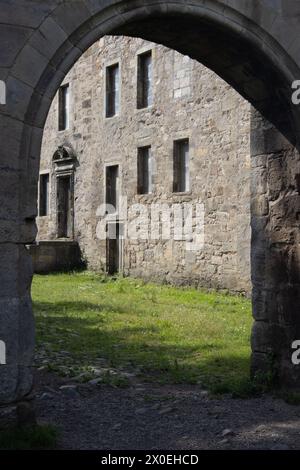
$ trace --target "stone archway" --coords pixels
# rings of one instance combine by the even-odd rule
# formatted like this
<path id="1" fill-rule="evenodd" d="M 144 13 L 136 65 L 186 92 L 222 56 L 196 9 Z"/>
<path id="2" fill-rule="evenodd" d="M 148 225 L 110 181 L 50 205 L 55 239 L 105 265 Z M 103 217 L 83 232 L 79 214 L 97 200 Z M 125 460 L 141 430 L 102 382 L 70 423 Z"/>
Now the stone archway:
<path id="1" fill-rule="evenodd" d="M 228 82 L 258 110 L 275 128 L 254 113 L 252 137 L 253 176 L 252 215 L 252 264 L 254 325 L 252 339 L 253 358 L 252 365 L 253 372 L 276 372 L 281 384 L 300 385 L 299 370 L 290 361 L 292 340 L 300 338 L 300 324 L 297 313 L 300 298 L 299 209 L 299 182 L 300 166 L 298 154 L 294 147 L 299 148 L 300 109 L 291 104 L 291 83 L 300 77 L 300 52 L 297 44 L 300 33 L 299 9 L 294 2 L 273 1 L 247 2 L 232 0 L 93 0 L 52 0 L 38 3 L 32 0 L 9 0 L 1 7 L 0 28 L 2 43 L 6 45 L 0 53 L 0 79 L 5 82 L 7 89 L 7 104 L 1 107 L 2 146 L 0 171 L 1 185 L 0 233 L 1 241 L 1 312 L 0 339 L 6 342 L 6 365 L 0 366 L 0 403 L 22 398 L 30 389 L 32 380 L 30 369 L 34 344 L 34 330 L 31 307 L 30 288 L 32 275 L 31 262 L 24 245 L 33 241 L 36 235 L 35 217 L 40 148 L 44 123 L 53 97 L 65 74 L 87 48 L 104 34 L 122 34 L 137 36 L 163 44 L 202 62 Z"/>

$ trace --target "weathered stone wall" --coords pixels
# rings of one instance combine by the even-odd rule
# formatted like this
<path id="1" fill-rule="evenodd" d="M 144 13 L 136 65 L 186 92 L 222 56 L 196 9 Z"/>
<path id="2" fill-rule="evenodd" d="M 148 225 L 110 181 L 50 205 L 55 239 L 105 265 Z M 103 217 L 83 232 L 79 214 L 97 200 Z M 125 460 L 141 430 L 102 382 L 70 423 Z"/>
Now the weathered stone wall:
<path id="1" fill-rule="evenodd" d="M 291 357 L 293 351 L 292 342 L 300 338 L 299 304 L 300 300 L 300 284 L 299 267 L 300 263 L 299 238 L 300 178 L 300 154 L 278 131 L 257 112 L 253 111 L 251 130 L 251 158 L 252 164 L 251 181 L 252 269 L 253 295 L 253 311 L 254 321 L 252 340 L 252 366 L 254 373 L 260 370 L 271 373 L 276 381 L 293 386 L 299 385 L 300 368 L 292 364 Z"/>
<path id="2" fill-rule="evenodd" d="M 32 258 L 34 272 L 40 274 L 58 271 L 67 271 L 75 269 L 82 268 L 80 249 L 76 241 L 64 241 L 56 240 L 54 241 L 42 241 L 28 246 L 29 251 Z"/>
<path id="3" fill-rule="evenodd" d="M 58 97 L 53 102 L 44 131 L 41 164 L 41 171 L 53 172 L 52 157 L 59 144 L 72 144 L 79 162 L 75 177 L 75 235 L 90 269 L 106 269 L 106 243 L 96 237 L 97 224 L 102 220 L 96 214 L 97 209 L 104 201 L 104 169 L 106 164 L 119 164 L 121 174 L 121 194 L 127 196 L 129 205 L 136 203 L 166 203 L 203 202 L 205 210 L 205 234 L 203 250 L 187 251 L 184 241 L 164 240 L 124 241 L 124 272 L 132 275 L 169 281 L 179 284 L 192 282 L 209 287 L 224 288 L 250 293 L 250 106 L 228 85 L 202 65 L 170 49 L 135 38 L 106 36 L 88 50 L 69 73 L 65 80 L 71 87 L 71 125 L 68 131 L 58 132 Z M 136 110 L 137 54 L 148 48 L 153 50 L 153 107 Z M 173 140 L 189 137 L 191 187 L 189 193 L 173 194 Z M 121 69 L 121 104 L 119 117 L 105 118 L 105 65 L 119 60 Z M 153 192 L 149 195 L 137 195 L 137 147 L 151 145 L 154 162 Z M 39 239 L 56 239 L 56 198 L 55 177 L 51 176 L 51 216 L 38 219 Z"/>

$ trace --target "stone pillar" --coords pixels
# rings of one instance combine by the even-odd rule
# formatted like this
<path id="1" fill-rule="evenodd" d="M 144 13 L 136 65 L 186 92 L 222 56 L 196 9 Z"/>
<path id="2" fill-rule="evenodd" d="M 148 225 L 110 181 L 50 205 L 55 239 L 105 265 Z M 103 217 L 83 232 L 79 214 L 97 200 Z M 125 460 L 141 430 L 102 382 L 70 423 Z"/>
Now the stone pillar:
<path id="1" fill-rule="evenodd" d="M 300 234 L 299 230 L 300 220 L 300 154 L 284 138 L 279 132 L 255 111 L 253 110 L 251 128 L 251 150 L 252 170 L 251 199 L 251 222 L 252 230 L 251 255 L 253 294 L 253 310 L 254 322 L 252 334 L 252 376 L 283 386 L 300 387 L 300 366 L 292 365 L 291 358 L 293 351 L 291 347 L 293 340 L 300 339 Z"/>
<path id="2" fill-rule="evenodd" d="M 25 245 L 33 241 L 36 234 L 34 218 L 36 211 L 32 201 L 36 204 L 36 192 L 31 194 L 28 188 L 28 176 L 26 159 L 19 158 L 20 148 L 23 132 L 23 126 L 19 121 L 9 120 L 8 126 L 0 119 L 4 147 L 1 152 L 0 185 L 0 323 L 1 354 L 0 359 L 0 404 L 8 403 L 21 399 L 30 392 L 32 385 L 32 366 L 34 346 L 34 325 L 30 293 L 30 289 L 32 278 L 32 262 Z M 5 344 L 5 357 L 3 357 L 3 344 Z M 28 202 L 32 203 L 32 208 Z"/>
<path id="3" fill-rule="evenodd" d="M 5 403 L 15 401 L 22 398 L 31 390 L 32 384 L 32 376 L 31 369 L 33 357 L 34 341 L 34 328 L 32 310 L 30 295 L 30 288 L 32 276 L 31 259 L 24 245 L 20 244 L 6 243 L 0 245 L 0 282 L 1 286 L 0 307 L 0 339 L 5 342 L 6 348 L 6 364 L 0 364 L 0 403 Z"/>

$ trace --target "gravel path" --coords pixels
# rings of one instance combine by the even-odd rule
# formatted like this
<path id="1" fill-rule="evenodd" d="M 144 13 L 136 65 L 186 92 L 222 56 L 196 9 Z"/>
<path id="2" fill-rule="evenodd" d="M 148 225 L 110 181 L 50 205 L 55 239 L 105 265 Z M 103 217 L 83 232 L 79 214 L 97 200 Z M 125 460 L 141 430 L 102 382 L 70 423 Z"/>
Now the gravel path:
<path id="1" fill-rule="evenodd" d="M 300 449 L 300 407 L 288 405 L 284 401 L 267 396 L 259 398 L 244 400 L 228 398 L 210 399 L 205 391 L 196 386 L 155 386 L 151 384 L 134 384 L 126 389 L 114 388 L 106 385 L 76 384 L 72 387 L 72 382 L 49 373 L 37 372 L 34 403 L 39 422 L 55 424 L 61 430 L 59 449 L 100 449 L 104 450 L 143 449 L 189 450 L 198 449 Z"/>

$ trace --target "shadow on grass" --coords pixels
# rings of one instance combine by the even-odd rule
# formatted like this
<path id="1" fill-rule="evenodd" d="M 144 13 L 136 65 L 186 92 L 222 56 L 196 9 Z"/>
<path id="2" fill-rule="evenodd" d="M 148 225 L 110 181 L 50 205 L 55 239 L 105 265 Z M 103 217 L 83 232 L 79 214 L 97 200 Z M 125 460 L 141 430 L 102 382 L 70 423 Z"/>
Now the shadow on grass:
<path id="1" fill-rule="evenodd" d="M 135 309 L 121 308 L 110 303 L 104 304 L 96 304 L 82 301 L 70 302 L 34 302 L 34 311 L 36 316 L 38 343 L 40 345 L 46 342 L 51 344 L 49 355 L 51 361 L 51 352 L 60 350 L 63 342 L 63 349 L 69 352 L 70 356 L 66 361 L 92 361 L 96 358 L 103 357 L 114 367 L 129 367 L 138 368 L 144 380 L 153 381 L 161 383 L 186 383 L 193 384 L 201 382 L 205 386 L 213 393 L 231 393 L 237 396 L 248 396 L 255 392 L 249 379 L 250 357 L 240 352 L 234 354 L 226 349 L 226 344 L 213 344 L 213 339 L 209 337 L 209 342 L 202 342 L 195 339 L 190 341 L 177 337 L 175 333 L 169 336 L 165 335 L 165 327 L 154 323 L 158 320 L 153 317 L 153 325 L 139 326 L 116 322 L 112 325 L 109 318 L 109 313 L 138 313 Z M 89 312 L 96 313 L 96 317 L 89 316 Z"/>
<path id="2" fill-rule="evenodd" d="M 76 312 L 80 313 L 92 311 L 97 312 L 126 313 L 130 313 L 134 309 L 125 308 L 121 308 L 111 303 L 101 304 L 83 301 L 77 301 L 69 302 L 71 301 L 57 302 L 44 302 L 34 301 L 33 305 L 35 314 L 42 314 L 46 312 L 52 314 L 58 315 L 62 314 L 62 316 L 67 314 Z M 72 320 L 70 316 L 67 316 L 68 320 Z"/>

